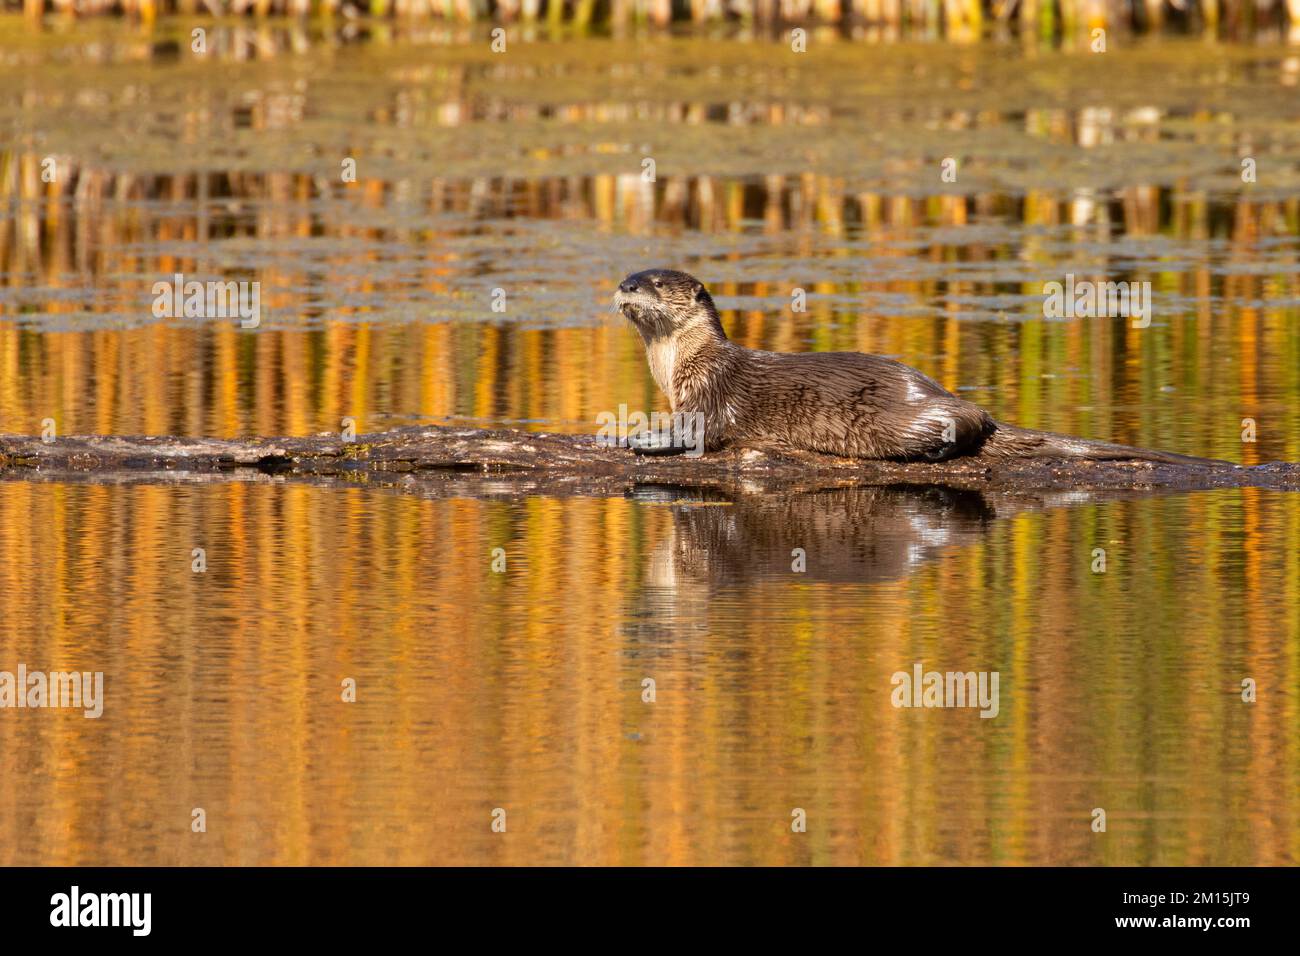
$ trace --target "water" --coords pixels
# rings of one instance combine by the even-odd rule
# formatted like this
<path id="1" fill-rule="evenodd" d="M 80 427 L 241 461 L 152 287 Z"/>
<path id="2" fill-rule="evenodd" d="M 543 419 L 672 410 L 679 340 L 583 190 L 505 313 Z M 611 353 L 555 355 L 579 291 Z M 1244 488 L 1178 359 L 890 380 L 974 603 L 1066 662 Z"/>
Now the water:
<path id="1" fill-rule="evenodd" d="M 1294 864 L 1299 856 L 1300 498 L 1278 493 L 982 495 L 945 489 L 630 488 L 617 497 L 517 497 L 502 485 L 434 480 L 399 490 L 284 480 L 77 482 L 0 480 L 0 670 L 78 668 L 105 672 L 105 714 L 0 710 L 0 863 Z M 1300 458 L 1300 188 L 1295 48 L 1152 40 L 1098 57 L 1013 43 L 868 45 L 825 38 L 801 57 L 764 40 L 690 38 L 519 43 L 495 57 L 477 35 L 421 31 L 360 37 L 245 30 L 205 61 L 183 54 L 184 24 L 148 38 L 102 23 L 36 38 L 0 30 L 0 432 L 37 434 L 51 417 L 60 433 L 299 434 L 447 421 L 590 433 L 600 410 L 663 407 L 637 339 L 607 304 L 617 279 L 652 264 L 690 269 L 711 286 L 731 337 L 783 351 L 853 349 L 895 355 L 1014 423 L 1248 462 Z M 152 284 L 176 274 L 260 280 L 264 324 L 152 317 Z M 1153 283 L 1152 328 L 1106 319 L 1043 320 L 1042 284 L 1072 274 Z M 890 677 L 920 661 L 926 669 L 1000 672 L 1000 713 L 894 708 Z M 1241 157 L 1257 160 L 1257 182 L 1241 182 Z M 46 155 L 68 176 L 41 184 Z M 792 809 L 807 811 L 808 833 L 791 833 Z M 345 157 L 357 159 L 358 182 L 339 179 Z M 958 158 L 956 184 L 940 180 L 946 157 Z M 493 809 L 507 810 L 507 833 L 491 832 Z M 1089 828 L 1096 807 L 1108 811 L 1105 835 Z"/>

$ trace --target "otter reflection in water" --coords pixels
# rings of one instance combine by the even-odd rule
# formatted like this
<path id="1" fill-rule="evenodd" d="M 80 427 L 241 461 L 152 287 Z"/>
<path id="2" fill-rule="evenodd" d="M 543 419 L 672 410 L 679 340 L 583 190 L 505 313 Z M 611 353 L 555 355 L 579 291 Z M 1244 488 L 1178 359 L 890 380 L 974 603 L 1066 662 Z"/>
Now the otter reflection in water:
<path id="1" fill-rule="evenodd" d="M 1140 490 L 1045 492 L 984 492 L 939 486 L 859 486 L 792 492 L 787 490 L 722 492 L 717 490 L 674 486 L 640 485 L 629 496 L 638 501 L 669 506 L 672 513 L 672 530 L 653 552 L 645 583 L 652 587 L 673 588 L 690 583 L 740 584 L 797 573 L 800 580 L 812 583 L 876 583 L 902 579 L 949 548 L 974 543 L 998 520 L 1027 511 L 1150 495 Z"/>
<path id="2" fill-rule="evenodd" d="M 998 514 L 979 492 L 937 487 L 851 487 L 792 494 L 783 493 L 726 495 L 719 492 L 669 487 L 641 486 L 632 496 L 642 502 L 668 504 L 672 510 L 672 531 L 653 553 L 646 584 L 668 588 L 686 582 L 742 583 L 792 573 L 799 566 L 801 581 L 872 583 L 900 579 L 947 547 L 978 539 Z"/>

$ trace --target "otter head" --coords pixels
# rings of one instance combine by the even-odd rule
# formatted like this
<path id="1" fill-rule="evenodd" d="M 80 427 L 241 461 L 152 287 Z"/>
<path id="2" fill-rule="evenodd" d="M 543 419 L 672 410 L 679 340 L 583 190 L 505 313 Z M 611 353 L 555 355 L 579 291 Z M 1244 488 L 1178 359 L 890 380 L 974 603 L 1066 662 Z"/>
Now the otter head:
<path id="1" fill-rule="evenodd" d="M 725 338 L 716 308 L 704 285 L 688 273 L 673 270 L 653 269 L 631 274 L 621 282 L 614 297 L 614 306 L 635 325 L 647 344 L 666 338 L 706 336 Z"/>

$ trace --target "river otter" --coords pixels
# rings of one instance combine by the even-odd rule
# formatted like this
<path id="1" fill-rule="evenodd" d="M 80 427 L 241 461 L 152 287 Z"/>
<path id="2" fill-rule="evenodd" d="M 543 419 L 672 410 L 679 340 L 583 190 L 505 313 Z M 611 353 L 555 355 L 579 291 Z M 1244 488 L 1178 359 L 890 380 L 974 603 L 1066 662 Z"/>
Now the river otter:
<path id="1" fill-rule="evenodd" d="M 697 279 L 680 271 L 652 269 L 627 276 L 615 293 L 614 306 L 632 322 L 644 341 L 651 372 L 676 414 L 683 413 L 703 423 L 703 449 L 710 452 L 732 444 L 786 447 L 846 457 L 900 461 L 940 461 L 967 456 L 1005 458 L 1028 457 L 1226 465 L 1230 463 L 1031 430 L 997 422 L 981 408 L 954 395 L 919 371 L 881 356 L 850 352 L 789 354 L 748 349 L 727 339 L 710 294 Z M 628 442 L 639 453 L 673 454 L 686 450 L 680 441 L 643 434 Z"/>

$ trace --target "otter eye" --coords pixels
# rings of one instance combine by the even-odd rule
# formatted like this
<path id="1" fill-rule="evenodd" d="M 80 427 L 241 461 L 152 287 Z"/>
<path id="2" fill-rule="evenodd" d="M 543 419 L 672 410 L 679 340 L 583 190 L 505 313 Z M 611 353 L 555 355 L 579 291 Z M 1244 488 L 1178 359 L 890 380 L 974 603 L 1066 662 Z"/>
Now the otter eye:
<path id="1" fill-rule="evenodd" d="M 662 281 L 655 279 L 657 280 L 653 280 L 653 285 L 657 288 L 662 288 Z"/>

